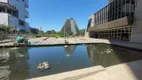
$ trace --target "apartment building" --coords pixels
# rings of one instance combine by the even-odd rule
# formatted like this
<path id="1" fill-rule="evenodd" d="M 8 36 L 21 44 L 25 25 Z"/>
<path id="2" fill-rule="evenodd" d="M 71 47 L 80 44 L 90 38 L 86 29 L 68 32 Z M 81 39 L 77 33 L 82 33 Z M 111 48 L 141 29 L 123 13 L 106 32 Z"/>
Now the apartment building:
<path id="1" fill-rule="evenodd" d="M 13 27 L 14 27 L 19 30 L 19 29 L 22 30 L 20 29 L 25 30 L 29 30 L 30 27 L 29 26 L 28 22 L 26 22 L 26 19 L 29 18 L 29 12 L 27 10 L 28 6 L 29 8 L 28 0 L 0 0 L 0 24 L 10 25 L 8 26 Z"/>
<path id="2" fill-rule="evenodd" d="M 109 0 L 109 4 L 94 14 L 89 17 L 89 20 L 87 28 L 87 32 L 89 32 L 89 36 L 91 37 L 98 38 L 110 39 L 123 40 L 134 42 L 138 42 L 142 43 L 142 13 L 142 0 Z"/>

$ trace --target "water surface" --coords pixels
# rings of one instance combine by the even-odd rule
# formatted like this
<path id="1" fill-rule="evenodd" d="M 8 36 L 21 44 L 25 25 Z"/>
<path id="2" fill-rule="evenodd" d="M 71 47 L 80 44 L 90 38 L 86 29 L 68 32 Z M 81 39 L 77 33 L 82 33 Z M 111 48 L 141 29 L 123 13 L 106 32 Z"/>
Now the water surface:
<path id="1" fill-rule="evenodd" d="M 102 65 L 103 67 L 107 67 L 118 64 L 142 59 L 142 52 L 128 49 L 114 46 L 102 44 L 92 44 L 88 45 L 71 45 L 66 48 L 64 46 L 40 47 L 33 47 L 29 48 L 25 47 L 17 48 L 4 48 L 0 49 L 0 60 L 3 62 L 0 62 L 0 74 L 3 74 L 4 72 L 5 76 L 0 76 L 0 79 L 4 79 L 5 78 L 11 80 L 23 80 L 25 79 L 37 77 L 50 75 L 63 72 L 80 69 L 86 68 L 98 65 Z M 52 68 L 48 70 L 45 70 L 41 71 L 37 69 L 37 65 L 42 62 L 46 62 L 44 61 L 48 61 Z M 3 58 L 7 59 L 4 61 L 2 61 Z"/>

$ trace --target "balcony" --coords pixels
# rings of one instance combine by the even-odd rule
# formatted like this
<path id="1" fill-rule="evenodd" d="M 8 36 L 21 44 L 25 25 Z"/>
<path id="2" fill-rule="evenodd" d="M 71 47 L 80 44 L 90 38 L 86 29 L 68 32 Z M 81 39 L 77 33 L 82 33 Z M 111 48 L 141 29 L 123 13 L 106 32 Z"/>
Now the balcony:
<path id="1" fill-rule="evenodd" d="M 7 13 L 0 13 L 0 19 L 1 17 L 0 24 L 10 25 L 8 26 L 13 27 L 19 26 L 18 25 L 18 18 L 14 17 L 14 16 Z"/>
<path id="2" fill-rule="evenodd" d="M 19 24 L 18 18 L 17 18 L 12 15 L 8 14 L 8 20 L 9 26 L 13 27 L 17 27 L 19 25 L 18 22 Z"/>
<path id="3" fill-rule="evenodd" d="M 4 3 L 8 3 L 8 0 L 0 0 L 0 2 Z"/>
<path id="4" fill-rule="evenodd" d="M 2 0 L 0 0 L 0 7 L 5 8 L 5 7 L 12 10 L 17 11 L 16 7 L 11 5 L 11 4 L 6 1 Z"/>
<path id="5" fill-rule="evenodd" d="M 29 13 L 26 9 L 25 11 L 25 17 L 28 18 L 29 18 Z"/>
<path id="6" fill-rule="evenodd" d="M 28 8 L 29 6 L 28 0 L 25 0 L 25 7 Z"/>

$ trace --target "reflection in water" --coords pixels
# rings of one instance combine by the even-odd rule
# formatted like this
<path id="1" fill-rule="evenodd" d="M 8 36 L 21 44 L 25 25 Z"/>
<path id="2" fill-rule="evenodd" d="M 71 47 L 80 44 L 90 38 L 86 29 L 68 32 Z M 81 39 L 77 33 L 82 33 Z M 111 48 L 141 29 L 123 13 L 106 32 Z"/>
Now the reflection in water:
<path id="1" fill-rule="evenodd" d="M 74 51 L 75 51 L 76 47 L 75 45 L 69 45 L 66 47 L 64 47 L 66 52 L 67 52 L 66 56 L 69 57 L 71 56 Z"/>
<path id="2" fill-rule="evenodd" d="M 105 67 L 106 67 L 122 63 L 127 62 L 138 60 L 142 59 L 142 55 L 141 52 L 136 51 L 132 50 L 119 47 L 109 45 L 99 44 L 90 44 L 92 45 L 87 45 L 87 49 L 89 58 L 93 63 L 97 65 L 101 65 Z"/>
<path id="3" fill-rule="evenodd" d="M 35 47 L 29 48 L 25 47 L 19 48 L 4 48 L 0 49 L 0 80 L 8 79 L 11 80 L 24 80 L 26 79 L 38 77 L 50 75 L 63 72 L 69 71 L 73 70 L 86 68 L 98 65 L 102 65 L 102 66 L 106 67 L 117 64 L 125 62 L 133 61 L 137 60 L 142 59 L 142 55 L 141 52 L 136 51 L 128 49 L 118 47 L 114 46 L 107 45 L 101 44 L 92 44 L 90 45 L 81 45 L 75 46 L 77 45 L 71 45 L 65 48 L 64 46 L 60 46 L 44 47 Z M 43 71 L 38 70 L 37 67 L 38 64 L 47 60 L 52 67 L 51 69 Z M 87 47 L 87 51 L 86 49 Z M 65 55 L 66 53 L 66 57 Z"/>
<path id="4" fill-rule="evenodd" d="M 3 58 L 3 60 L 0 65 L 0 71 L 1 69 L 0 73 L 1 75 L 0 74 L 0 79 L 4 79 L 6 78 L 12 80 L 23 80 L 27 78 L 28 76 L 28 71 L 29 67 L 28 63 L 27 59 L 28 61 L 28 48 L 10 48 L 12 49 L 3 48 L 2 50 L 1 48 L 1 52 L 0 55 L 4 55 L 5 56 L 0 56 L 0 58 Z M 2 76 L 2 74 L 4 75 L 6 76 Z"/>

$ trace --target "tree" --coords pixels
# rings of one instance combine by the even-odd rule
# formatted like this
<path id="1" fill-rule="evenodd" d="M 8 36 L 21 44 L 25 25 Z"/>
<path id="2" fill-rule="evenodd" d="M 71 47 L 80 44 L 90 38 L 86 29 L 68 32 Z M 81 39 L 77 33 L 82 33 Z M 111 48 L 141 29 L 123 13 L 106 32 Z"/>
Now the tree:
<path id="1" fill-rule="evenodd" d="M 19 32 L 23 33 L 27 32 L 25 30 L 20 30 Z"/>
<path id="2" fill-rule="evenodd" d="M 12 33 L 12 32 L 16 31 L 16 29 L 7 25 L 1 24 L 0 25 L 0 30 L 4 32 Z"/>
<path id="3" fill-rule="evenodd" d="M 64 32 L 63 31 L 60 31 L 56 33 L 62 37 L 64 37 Z"/>
<path id="4" fill-rule="evenodd" d="M 39 34 L 38 33 L 39 30 L 35 28 L 31 28 L 31 33 L 35 34 Z"/>
<path id="5" fill-rule="evenodd" d="M 38 34 L 43 34 L 45 33 L 41 30 L 38 30 Z"/>
<path id="6" fill-rule="evenodd" d="M 85 32 L 85 29 L 81 29 L 80 31 L 79 29 L 79 35 L 84 36 Z"/>
<path id="7" fill-rule="evenodd" d="M 48 34 L 56 34 L 56 31 L 54 30 L 50 30 L 45 32 Z"/>
<path id="8" fill-rule="evenodd" d="M 8 25 L 0 24 L 0 29 L 6 31 L 7 30 L 9 26 Z"/>
<path id="9" fill-rule="evenodd" d="M 16 31 L 16 29 L 12 27 L 9 27 L 8 30 L 9 33 L 12 33 Z"/>
<path id="10" fill-rule="evenodd" d="M 47 34 L 52 34 L 52 31 L 46 31 Z"/>
<path id="11" fill-rule="evenodd" d="M 52 34 L 56 34 L 56 31 L 55 30 L 51 30 Z"/>

